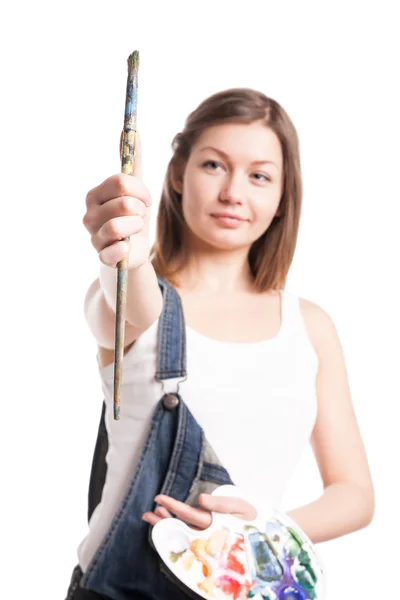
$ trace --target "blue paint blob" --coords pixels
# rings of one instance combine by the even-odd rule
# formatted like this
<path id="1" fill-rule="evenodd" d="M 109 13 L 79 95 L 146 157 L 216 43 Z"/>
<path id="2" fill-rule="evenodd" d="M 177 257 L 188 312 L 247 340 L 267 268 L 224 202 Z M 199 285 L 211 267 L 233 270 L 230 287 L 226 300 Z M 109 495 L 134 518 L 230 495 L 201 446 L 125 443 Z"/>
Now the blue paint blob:
<path id="1" fill-rule="evenodd" d="M 279 600 L 307 600 L 307 596 L 298 588 L 296 587 L 290 586 L 285 588 L 280 592 L 279 596 Z"/>

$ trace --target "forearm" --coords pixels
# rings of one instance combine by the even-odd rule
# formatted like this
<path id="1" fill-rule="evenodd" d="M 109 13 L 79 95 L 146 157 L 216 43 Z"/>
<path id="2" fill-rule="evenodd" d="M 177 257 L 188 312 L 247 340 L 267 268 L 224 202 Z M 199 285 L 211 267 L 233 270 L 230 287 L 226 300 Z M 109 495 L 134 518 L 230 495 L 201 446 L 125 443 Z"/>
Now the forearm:
<path id="1" fill-rule="evenodd" d="M 324 542 L 363 528 L 371 522 L 374 510 L 374 504 L 373 491 L 351 483 L 336 483 L 326 487 L 322 496 L 317 500 L 309 504 L 289 512 L 288 515 L 295 521 L 314 543 Z"/>
<path id="2" fill-rule="evenodd" d="M 162 309 L 162 295 L 159 288 L 156 274 L 149 259 L 143 266 L 128 270 L 127 285 L 126 321 L 140 329 L 144 329 L 157 319 Z M 117 269 L 105 265 L 101 262 L 99 279 L 106 302 L 115 313 L 116 307 L 117 279 Z"/>

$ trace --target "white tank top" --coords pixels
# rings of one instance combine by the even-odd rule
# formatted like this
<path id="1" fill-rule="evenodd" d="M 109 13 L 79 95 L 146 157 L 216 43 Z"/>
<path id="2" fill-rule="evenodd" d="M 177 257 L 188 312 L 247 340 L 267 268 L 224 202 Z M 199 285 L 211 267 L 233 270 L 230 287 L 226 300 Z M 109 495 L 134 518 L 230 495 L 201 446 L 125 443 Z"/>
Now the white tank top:
<path id="1" fill-rule="evenodd" d="M 179 392 L 192 414 L 204 430 L 206 437 L 235 484 L 248 491 L 258 504 L 263 503 L 270 507 L 278 508 L 290 478 L 309 441 L 316 417 L 317 403 L 315 387 L 318 359 L 307 333 L 300 307 L 299 297 L 285 290 L 281 290 L 282 307 L 281 328 L 274 338 L 259 342 L 235 343 L 216 341 L 186 326 L 187 346 L 187 379 L 180 384 Z M 107 531 L 132 478 L 150 423 L 153 410 L 163 394 L 163 384 L 155 380 L 158 320 L 141 335 L 123 359 L 120 421 L 113 420 L 113 363 L 99 369 L 106 406 L 106 424 L 109 440 L 109 448 L 107 456 L 107 474 L 101 501 L 93 513 L 89 526 L 89 532 L 78 548 L 79 563 L 84 573 Z M 165 392 L 176 391 L 176 379 L 164 382 Z"/>

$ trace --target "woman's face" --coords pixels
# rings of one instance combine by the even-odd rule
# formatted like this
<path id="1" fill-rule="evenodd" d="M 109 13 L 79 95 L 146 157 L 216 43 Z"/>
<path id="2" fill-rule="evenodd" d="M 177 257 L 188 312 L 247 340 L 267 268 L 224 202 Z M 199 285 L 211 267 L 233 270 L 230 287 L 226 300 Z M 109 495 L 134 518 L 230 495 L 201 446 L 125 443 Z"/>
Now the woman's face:
<path id="1" fill-rule="evenodd" d="M 257 121 L 250 124 L 240 124 L 232 123 L 213 126 L 204 131 L 193 147 L 181 179 L 173 180 L 173 186 L 178 193 L 182 194 L 182 208 L 189 235 L 209 246 L 223 250 L 249 248 L 268 228 L 277 211 L 282 194 L 283 176 L 283 160 L 280 142 L 275 133 L 261 122 Z"/>

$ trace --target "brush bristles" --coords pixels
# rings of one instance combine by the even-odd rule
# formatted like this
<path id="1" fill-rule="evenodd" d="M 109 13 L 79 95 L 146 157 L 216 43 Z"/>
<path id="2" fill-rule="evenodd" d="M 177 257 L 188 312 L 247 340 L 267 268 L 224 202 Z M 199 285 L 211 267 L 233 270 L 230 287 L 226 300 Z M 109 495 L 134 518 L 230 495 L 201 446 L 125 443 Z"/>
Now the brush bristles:
<path id="1" fill-rule="evenodd" d="M 139 64 L 139 53 L 136 49 L 128 58 L 128 69 L 131 70 L 138 70 Z"/>

